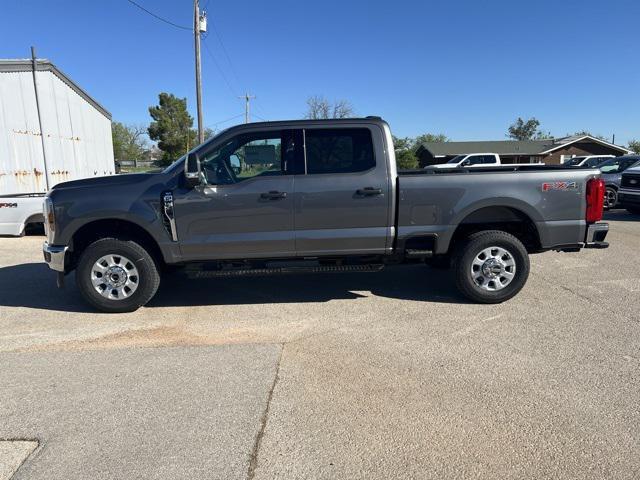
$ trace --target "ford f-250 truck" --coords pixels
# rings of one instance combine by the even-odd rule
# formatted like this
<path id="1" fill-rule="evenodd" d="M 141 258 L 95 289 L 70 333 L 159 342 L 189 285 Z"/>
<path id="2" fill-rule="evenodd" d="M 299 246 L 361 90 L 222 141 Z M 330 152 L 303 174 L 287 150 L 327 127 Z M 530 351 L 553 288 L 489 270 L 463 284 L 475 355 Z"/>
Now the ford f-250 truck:
<path id="1" fill-rule="evenodd" d="M 604 189 L 598 170 L 524 165 L 477 169 L 456 168 L 397 172 L 390 128 L 379 117 L 355 119 L 264 122 L 232 127 L 198 147 L 160 173 L 128 175 L 73 181 L 56 185 L 46 197 L 44 214 L 47 240 L 44 246 L 45 261 L 57 272 L 60 285 L 65 274 L 75 270 L 77 284 L 85 299 L 98 309 L 109 312 L 132 311 L 145 304 L 156 294 L 162 270 L 185 265 L 194 276 L 229 276 L 299 272 L 375 271 L 387 266 L 419 261 L 453 267 L 458 288 L 467 297 L 478 302 L 495 303 L 507 300 L 520 291 L 529 276 L 529 254 L 551 250 L 576 251 L 584 247 L 605 248 L 608 224 L 601 223 Z"/>

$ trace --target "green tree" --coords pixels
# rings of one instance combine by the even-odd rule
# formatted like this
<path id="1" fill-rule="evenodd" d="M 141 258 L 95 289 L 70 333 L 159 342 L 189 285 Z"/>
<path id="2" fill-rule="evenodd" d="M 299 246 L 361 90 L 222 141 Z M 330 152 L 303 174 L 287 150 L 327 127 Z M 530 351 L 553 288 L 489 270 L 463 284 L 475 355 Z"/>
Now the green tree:
<path id="1" fill-rule="evenodd" d="M 448 137 L 443 134 L 438 134 L 426 133 L 416 137 L 414 141 L 415 148 L 417 149 L 421 144 L 426 143 L 441 142 L 445 142 L 449 141 Z"/>
<path id="2" fill-rule="evenodd" d="M 398 169 L 407 170 L 415 169 L 419 167 L 419 163 L 415 153 L 414 144 L 414 140 L 408 137 L 400 138 L 393 136 L 394 148 L 396 159 Z"/>
<path id="3" fill-rule="evenodd" d="M 338 100 L 334 102 L 331 102 L 324 97 L 316 95 L 317 96 L 312 96 L 307 99 L 307 111 L 304 118 L 313 119 L 347 118 L 354 116 L 354 111 L 352 105 L 346 100 Z"/>
<path id="4" fill-rule="evenodd" d="M 153 120 L 148 127 L 148 133 L 150 138 L 157 141 L 158 148 L 163 152 L 162 158 L 158 163 L 162 165 L 167 165 L 186 153 L 189 149 L 196 145 L 197 139 L 196 131 L 192 129 L 194 119 L 188 114 L 186 98 L 178 98 L 172 94 L 161 92 L 159 96 L 159 105 L 149 107 L 149 112 Z"/>
<path id="5" fill-rule="evenodd" d="M 144 137 L 146 133 L 146 127 L 141 125 L 127 125 L 120 122 L 112 122 L 112 136 L 114 155 L 115 160 L 132 160 L 136 161 L 144 159 L 148 148 L 146 139 Z"/>
<path id="6" fill-rule="evenodd" d="M 215 130 L 209 127 L 205 127 L 204 130 L 204 137 L 205 141 L 214 136 L 215 134 Z"/>
<path id="7" fill-rule="evenodd" d="M 640 154 L 640 140 L 630 140 L 628 144 L 628 148 L 637 154 Z"/>
<path id="8" fill-rule="evenodd" d="M 417 151 L 421 144 L 425 143 L 440 142 L 445 142 L 449 140 L 447 136 L 443 134 L 436 134 L 426 133 L 413 138 L 407 137 L 401 138 L 393 136 L 395 155 L 396 153 L 396 161 L 399 169 L 406 170 L 419 168 L 419 161 L 417 155 Z"/>
<path id="9" fill-rule="evenodd" d="M 551 138 L 550 134 L 544 132 L 539 129 L 540 123 L 535 117 L 533 117 L 525 121 L 519 116 L 514 123 L 509 126 L 507 136 L 515 140 L 523 140 L 542 139 Z"/>
<path id="10" fill-rule="evenodd" d="M 413 151 L 409 150 L 397 150 L 396 153 L 396 158 L 397 168 L 401 170 L 410 170 L 419 168 L 419 164 L 418 159 Z"/>

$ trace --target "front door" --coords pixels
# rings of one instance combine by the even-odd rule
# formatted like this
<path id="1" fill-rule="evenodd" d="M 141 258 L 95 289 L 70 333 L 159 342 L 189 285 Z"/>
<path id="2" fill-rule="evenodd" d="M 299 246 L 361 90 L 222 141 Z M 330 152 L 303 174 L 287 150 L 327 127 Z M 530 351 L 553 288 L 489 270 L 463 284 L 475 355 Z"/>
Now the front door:
<path id="1" fill-rule="evenodd" d="M 385 153 L 382 147 L 383 141 L 382 131 L 377 126 L 352 128 L 318 127 L 304 129 L 305 157 L 305 171 L 295 177 L 295 205 L 296 251 L 298 256 L 380 254 L 391 248 L 392 228 L 390 224 L 391 187 Z"/>
<path id="2" fill-rule="evenodd" d="M 202 184 L 192 189 L 179 192 L 175 194 L 175 213 L 178 238 L 183 258 L 187 260 L 235 259 L 290 256 L 295 254 L 293 215 L 293 176 L 288 174 L 288 164 L 292 165 L 296 150 L 302 147 L 296 144 L 297 136 L 293 130 L 272 130 L 243 133 L 224 138 L 199 153 L 202 172 Z"/>

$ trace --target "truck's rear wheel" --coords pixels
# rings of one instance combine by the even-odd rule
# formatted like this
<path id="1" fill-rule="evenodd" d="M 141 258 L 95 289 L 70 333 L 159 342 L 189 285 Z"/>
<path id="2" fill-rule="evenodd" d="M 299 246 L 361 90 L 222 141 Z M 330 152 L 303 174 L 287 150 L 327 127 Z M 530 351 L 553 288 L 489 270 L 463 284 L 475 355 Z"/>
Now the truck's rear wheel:
<path id="1" fill-rule="evenodd" d="M 153 297 L 157 290 L 160 282 L 160 278 L 156 264 L 153 259 L 146 250 L 134 241 L 105 238 L 91 243 L 81 254 L 76 271 L 76 282 L 83 296 L 88 303 L 102 311 L 112 313 L 133 311 L 144 305 Z"/>
<path id="2" fill-rule="evenodd" d="M 506 232 L 494 230 L 488 230 L 472 234 L 457 250 L 454 260 L 454 268 L 457 287 L 467 298 L 480 303 L 498 303 L 508 300 L 517 294 L 526 283 L 530 269 L 528 254 L 523 244 L 514 236 Z"/>

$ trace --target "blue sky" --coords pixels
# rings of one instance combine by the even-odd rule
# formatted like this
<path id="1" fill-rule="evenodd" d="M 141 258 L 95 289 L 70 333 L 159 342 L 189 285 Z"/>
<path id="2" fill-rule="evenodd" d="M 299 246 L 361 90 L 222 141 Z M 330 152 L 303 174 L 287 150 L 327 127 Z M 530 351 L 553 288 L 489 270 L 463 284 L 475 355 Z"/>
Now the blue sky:
<path id="1" fill-rule="evenodd" d="M 242 121 L 241 116 L 227 123 L 218 123 L 243 112 L 243 102 L 235 97 L 247 91 L 257 96 L 254 113 L 265 119 L 299 118 L 304 114 L 306 97 L 316 94 L 350 101 L 359 115 L 380 115 L 389 121 L 396 136 L 412 136 L 425 132 L 444 133 L 454 140 L 503 139 L 508 125 L 518 116 L 539 118 L 543 129 L 558 136 L 584 129 L 610 137 L 615 133 L 618 144 L 640 136 L 640 27 L 640 2 L 611 0 L 557 1 L 430 1 L 324 0 L 320 2 L 284 0 L 228 2 L 201 0 L 225 45 L 231 66 L 211 25 L 205 43 L 219 64 L 218 68 L 204 46 L 202 54 L 205 125 L 220 129 Z M 0 20 L 0 58 L 28 57 L 30 45 L 36 45 L 39 57 L 47 57 L 111 111 L 115 120 L 131 123 L 148 123 L 148 107 L 156 102 L 159 91 L 168 91 L 188 99 L 189 108 L 195 118 L 193 50 L 192 33 L 161 23 L 124 0 L 70 1 L 4 0 Z M 152 11 L 180 25 L 191 25 L 192 5 L 191 0 L 135 0 Z"/>

